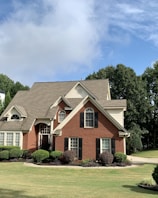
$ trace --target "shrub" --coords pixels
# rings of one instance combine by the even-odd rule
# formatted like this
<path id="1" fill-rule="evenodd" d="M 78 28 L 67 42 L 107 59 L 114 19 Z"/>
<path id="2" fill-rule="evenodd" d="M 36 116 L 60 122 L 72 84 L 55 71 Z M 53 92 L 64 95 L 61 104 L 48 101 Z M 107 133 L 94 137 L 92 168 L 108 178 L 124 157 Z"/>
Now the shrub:
<path id="1" fill-rule="evenodd" d="M 99 157 L 99 161 L 100 161 L 102 165 L 111 164 L 112 164 L 114 158 L 113 154 L 109 153 L 111 152 L 106 151 L 102 153 L 101 153 Z"/>
<path id="2" fill-rule="evenodd" d="M 5 150 L 9 150 L 9 151 L 14 148 L 20 149 L 20 147 L 16 146 L 0 146 L 0 151 Z"/>
<path id="3" fill-rule="evenodd" d="M 63 163 L 67 164 L 74 161 L 75 157 L 75 153 L 71 150 L 68 150 L 64 152 L 61 159 Z"/>
<path id="4" fill-rule="evenodd" d="M 8 160 L 9 158 L 9 151 L 7 150 L 2 150 L 4 151 L 0 151 L 0 159 L 3 160 Z"/>
<path id="5" fill-rule="evenodd" d="M 125 162 L 127 158 L 127 157 L 124 153 L 120 152 L 116 152 L 114 155 L 114 158 L 116 162 L 121 163 Z"/>
<path id="6" fill-rule="evenodd" d="M 158 183 L 158 164 L 154 169 L 153 174 L 152 172 L 152 176 L 154 180 L 156 183 L 157 185 Z"/>
<path id="7" fill-rule="evenodd" d="M 23 153 L 22 158 L 27 159 L 31 158 L 31 156 L 32 152 L 29 150 L 23 150 Z"/>
<path id="8" fill-rule="evenodd" d="M 62 156 L 63 152 L 56 150 L 58 151 L 53 151 L 50 153 L 50 157 L 52 157 L 54 159 L 58 159 Z"/>
<path id="9" fill-rule="evenodd" d="M 14 148 L 10 150 L 9 153 L 9 157 L 12 158 L 18 158 L 22 157 L 23 153 L 23 151 L 18 148 Z"/>
<path id="10" fill-rule="evenodd" d="M 45 150 L 41 149 L 34 151 L 31 155 L 33 159 L 35 162 L 40 163 L 44 160 L 49 158 L 49 152 Z"/>

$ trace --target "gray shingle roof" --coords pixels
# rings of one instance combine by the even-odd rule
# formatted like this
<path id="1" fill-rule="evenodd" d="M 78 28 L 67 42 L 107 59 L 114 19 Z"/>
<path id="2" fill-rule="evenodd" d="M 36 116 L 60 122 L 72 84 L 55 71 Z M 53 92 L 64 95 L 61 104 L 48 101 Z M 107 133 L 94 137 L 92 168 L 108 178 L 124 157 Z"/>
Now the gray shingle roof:
<path id="1" fill-rule="evenodd" d="M 12 100 L 6 109 L 1 116 L 1 119 L 11 107 L 16 105 L 20 110 L 23 114 L 27 116 L 23 121 L 9 122 L 0 121 L 0 130 L 29 130 L 35 120 L 35 119 L 42 118 L 53 118 L 57 110 L 57 108 L 56 107 L 50 108 L 54 103 L 60 96 L 63 97 L 79 82 L 92 94 L 96 97 L 97 101 L 103 106 L 106 106 L 106 104 L 111 104 L 116 105 L 118 104 L 117 100 L 116 102 L 106 101 L 107 97 L 108 89 L 108 80 L 103 79 L 105 80 L 96 80 L 78 81 L 56 82 L 38 82 L 34 83 L 31 89 L 26 91 L 19 91 Z M 82 99 L 80 98 L 67 98 L 66 100 L 68 101 L 72 108 L 75 108 L 77 105 Z"/>

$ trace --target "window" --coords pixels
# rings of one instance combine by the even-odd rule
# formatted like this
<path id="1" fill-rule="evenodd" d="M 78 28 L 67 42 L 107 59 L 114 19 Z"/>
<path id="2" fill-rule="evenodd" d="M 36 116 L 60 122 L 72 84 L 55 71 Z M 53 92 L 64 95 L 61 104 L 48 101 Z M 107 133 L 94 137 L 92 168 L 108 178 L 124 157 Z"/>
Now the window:
<path id="1" fill-rule="evenodd" d="M 15 146 L 20 146 L 20 133 L 16 133 L 15 136 Z"/>
<path id="2" fill-rule="evenodd" d="M 78 159 L 78 157 L 79 143 L 78 138 L 70 138 L 69 141 L 70 141 L 69 144 L 69 150 L 70 150 L 74 151 L 76 159 L 77 157 Z"/>
<path id="3" fill-rule="evenodd" d="M 39 127 L 39 132 L 42 134 L 50 134 L 50 126 L 49 126 L 45 124 L 40 124 Z"/>
<path id="4" fill-rule="evenodd" d="M 61 111 L 60 111 L 58 115 L 58 120 L 60 124 L 63 120 L 64 120 L 66 116 L 66 112 L 63 110 Z"/>
<path id="5" fill-rule="evenodd" d="M 13 133 L 7 133 L 6 144 L 8 146 L 12 146 L 13 144 Z"/>
<path id="6" fill-rule="evenodd" d="M 101 153 L 105 152 L 106 151 L 110 152 L 111 154 L 111 139 L 107 138 L 103 138 L 102 140 L 101 138 Z"/>
<path id="7" fill-rule="evenodd" d="M 19 115 L 15 114 L 14 113 L 11 117 L 11 120 L 19 120 L 20 119 Z"/>
<path id="8" fill-rule="evenodd" d="M 85 122 L 84 120 L 85 126 L 86 127 L 94 127 L 94 110 L 91 108 L 87 108 L 84 113 L 85 114 L 84 118 L 85 116 Z"/>
<path id="9" fill-rule="evenodd" d="M 0 135 L 0 145 L 9 146 L 18 146 L 22 148 L 22 132 L 1 132 Z"/>
<path id="10" fill-rule="evenodd" d="M 98 128 L 98 112 L 94 112 L 94 111 L 93 109 L 89 107 L 90 108 L 88 108 L 83 112 L 80 113 L 80 127 L 83 128 Z"/>
<path id="11" fill-rule="evenodd" d="M 107 151 L 113 154 L 115 153 L 115 140 L 113 137 L 112 139 L 108 138 L 96 138 L 96 159 L 100 159 L 99 158 L 100 153 Z"/>
<path id="12" fill-rule="evenodd" d="M 81 160 L 82 158 L 82 138 L 74 137 L 70 138 L 65 138 L 64 141 L 64 151 L 69 150 L 70 150 L 74 151 L 75 155 L 76 158 Z"/>
<path id="13" fill-rule="evenodd" d="M 4 145 L 4 133 L 0 133 L 0 145 Z"/>

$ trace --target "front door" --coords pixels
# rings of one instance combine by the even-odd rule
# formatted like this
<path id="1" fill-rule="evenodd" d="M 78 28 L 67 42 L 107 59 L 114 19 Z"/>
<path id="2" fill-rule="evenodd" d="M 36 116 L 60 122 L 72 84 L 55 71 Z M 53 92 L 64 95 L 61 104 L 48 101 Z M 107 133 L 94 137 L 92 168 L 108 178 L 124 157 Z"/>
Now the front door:
<path id="1" fill-rule="evenodd" d="M 48 139 L 48 135 L 41 135 L 41 140 L 42 138 L 41 145 L 41 149 L 48 150 L 50 146 Z"/>

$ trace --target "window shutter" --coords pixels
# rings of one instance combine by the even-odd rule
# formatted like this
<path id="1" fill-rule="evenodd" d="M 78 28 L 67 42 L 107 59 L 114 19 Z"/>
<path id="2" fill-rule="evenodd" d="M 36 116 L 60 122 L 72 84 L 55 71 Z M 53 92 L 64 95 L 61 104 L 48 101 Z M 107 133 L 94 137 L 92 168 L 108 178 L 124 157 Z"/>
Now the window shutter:
<path id="1" fill-rule="evenodd" d="M 115 154 L 115 139 L 112 138 L 111 141 L 111 150 L 112 154 Z"/>
<path id="2" fill-rule="evenodd" d="M 82 160 L 82 138 L 79 138 L 79 160 Z"/>
<path id="3" fill-rule="evenodd" d="M 68 150 L 68 138 L 64 138 L 64 151 Z"/>
<path id="4" fill-rule="evenodd" d="M 98 112 L 95 112 L 95 128 L 98 128 Z"/>
<path id="5" fill-rule="evenodd" d="M 100 138 L 96 138 L 96 160 L 100 159 L 99 158 L 100 152 Z"/>
<path id="6" fill-rule="evenodd" d="M 84 126 L 84 112 L 81 112 L 80 115 L 80 128 L 83 128 Z"/>

